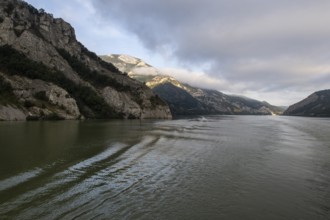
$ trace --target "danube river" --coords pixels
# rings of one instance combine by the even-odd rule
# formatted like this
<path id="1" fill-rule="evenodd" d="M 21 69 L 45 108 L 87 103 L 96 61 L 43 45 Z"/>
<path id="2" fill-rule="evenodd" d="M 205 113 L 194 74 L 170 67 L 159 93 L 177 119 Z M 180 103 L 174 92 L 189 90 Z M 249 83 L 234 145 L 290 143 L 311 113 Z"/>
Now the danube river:
<path id="1" fill-rule="evenodd" d="M 307 219 L 330 219 L 330 119 L 316 118 L 257 116 L 207 116 L 195 118 L 163 121 L 154 120 L 72 121 L 38 122 L 0 122 L 0 219 L 170 219 L 277 219 Z"/>

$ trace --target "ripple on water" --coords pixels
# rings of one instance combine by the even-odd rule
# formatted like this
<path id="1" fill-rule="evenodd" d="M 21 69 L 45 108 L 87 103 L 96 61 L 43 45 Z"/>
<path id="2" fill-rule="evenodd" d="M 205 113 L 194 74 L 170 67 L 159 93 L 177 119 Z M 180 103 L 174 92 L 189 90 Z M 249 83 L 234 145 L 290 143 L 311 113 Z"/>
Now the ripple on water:
<path id="1" fill-rule="evenodd" d="M 31 168 L 0 181 L 0 215 L 5 218 L 28 219 L 242 219 L 329 219 L 330 137 L 323 133 L 329 127 L 327 121 L 301 118 L 237 116 L 212 116 L 192 119 L 184 119 L 168 121 L 124 122 L 105 123 L 91 122 L 79 124 L 79 130 L 71 134 L 79 140 L 83 139 L 89 143 L 98 143 L 79 145 L 81 150 L 69 151 L 65 149 L 64 153 L 71 152 L 78 154 L 70 157 L 61 157 L 42 165 Z M 86 137 L 85 128 L 90 132 L 91 127 L 98 132 Z M 305 128 L 307 124 L 318 129 Z"/>

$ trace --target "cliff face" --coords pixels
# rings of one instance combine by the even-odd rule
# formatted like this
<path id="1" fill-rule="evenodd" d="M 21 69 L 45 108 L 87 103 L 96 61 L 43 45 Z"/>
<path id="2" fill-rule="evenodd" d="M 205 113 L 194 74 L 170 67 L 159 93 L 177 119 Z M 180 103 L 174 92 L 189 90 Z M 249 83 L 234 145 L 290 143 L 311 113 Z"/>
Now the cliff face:
<path id="1" fill-rule="evenodd" d="M 228 95 L 215 90 L 204 89 L 191 86 L 181 82 L 170 76 L 165 75 L 155 68 L 140 59 L 128 56 L 129 55 L 110 55 L 108 56 L 101 56 L 102 59 L 110 63 L 113 63 L 116 67 L 125 72 L 131 77 L 145 83 L 149 87 L 157 94 L 168 103 L 174 115 L 209 114 L 233 114 L 256 115 L 282 114 L 283 109 L 266 103 L 244 97 Z"/>
<path id="2" fill-rule="evenodd" d="M 2 0 L 0 5 L 0 83 L 6 85 L 6 91 L 0 91 L 0 120 L 46 119 L 53 118 L 71 119 L 86 118 L 171 118 L 169 107 L 145 85 L 121 73 L 116 67 L 101 60 L 95 53 L 91 52 L 76 40 L 74 29 L 68 23 L 32 6 L 20 0 Z"/>
<path id="3" fill-rule="evenodd" d="M 284 115 L 297 116 L 307 116 L 326 117 L 330 117 L 330 90 L 324 90 L 313 93 L 309 96 L 303 100 L 295 104 L 290 106 L 284 113 Z"/>

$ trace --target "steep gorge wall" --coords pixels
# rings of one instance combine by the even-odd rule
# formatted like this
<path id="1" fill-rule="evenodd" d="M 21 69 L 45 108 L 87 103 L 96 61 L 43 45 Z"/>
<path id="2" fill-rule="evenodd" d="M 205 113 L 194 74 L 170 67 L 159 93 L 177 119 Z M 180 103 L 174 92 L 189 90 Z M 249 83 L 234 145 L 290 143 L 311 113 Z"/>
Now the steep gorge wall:
<path id="1" fill-rule="evenodd" d="M 2 54 L 0 69 L 3 80 L 11 85 L 16 101 L 2 101 L 0 110 L 11 108 L 23 113 L 27 119 L 31 115 L 37 119 L 48 118 L 43 115 L 57 115 L 64 119 L 93 118 L 171 118 L 170 111 L 166 103 L 159 99 L 151 90 L 141 83 L 120 73 L 118 69 L 112 65 L 104 62 L 93 53 L 86 49 L 76 38 L 74 30 L 64 19 L 56 18 L 20 0 L 2 0 L 0 4 L 0 43 Z M 54 97 L 51 92 L 56 90 L 60 97 L 70 97 L 70 101 L 64 99 L 60 102 L 52 103 L 50 96 Z M 46 100 L 38 100 L 34 95 L 41 92 L 45 94 Z M 26 66 L 33 69 L 33 73 L 28 69 L 18 68 L 14 65 Z M 7 117 L 0 113 L 0 120 L 11 120 L 11 117 Z M 19 85 L 24 85 L 20 88 L 26 92 L 18 92 Z M 12 60 L 9 60 L 5 53 L 9 53 Z M 4 100 L 6 95 L 0 93 Z M 39 105 L 44 108 L 36 110 Z M 62 109 L 67 114 L 61 114 Z M 95 108 L 94 101 L 99 107 Z M 51 109 L 47 104 L 52 105 Z M 18 56 L 20 60 L 15 60 Z M 25 117 L 16 117 L 20 119 Z M 71 109 L 79 109 L 74 111 Z"/>

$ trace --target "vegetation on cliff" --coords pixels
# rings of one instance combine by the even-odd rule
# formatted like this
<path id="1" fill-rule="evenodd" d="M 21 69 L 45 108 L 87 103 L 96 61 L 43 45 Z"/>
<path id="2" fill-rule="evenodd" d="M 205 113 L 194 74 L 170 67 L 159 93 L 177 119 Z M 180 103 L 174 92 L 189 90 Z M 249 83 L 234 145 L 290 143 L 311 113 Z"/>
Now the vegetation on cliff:
<path id="1" fill-rule="evenodd" d="M 160 97 L 167 102 L 173 115 L 189 115 L 212 114 L 226 114 L 249 115 L 261 115 L 280 114 L 284 111 L 282 108 L 271 105 L 268 103 L 244 97 L 224 94 L 224 93 L 214 90 L 195 87 L 181 82 L 174 78 L 163 73 L 159 70 L 146 63 L 142 60 L 128 55 L 109 55 L 105 56 L 99 56 L 105 61 L 113 64 L 123 72 L 127 72 L 129 76 L 144 83 L 149 87 Z"/>
<path id="2" fill-rule="evenodd" d="M 107 104 L 104 99 L 88 86 L 77 84 L 68 79 L 60 70 L 51 69 L 40 62 L 33 61 L 28 58 L 23 54 L 12 48 L 11 46 L 6 45 L 0 47 L 0 69 L 3 73 L 11 75 L 18 75 L 26 77 L 32 79 L 40 79 L 47 82 L 51 82 L 58 86 L 62 87 L 69 92 L 71 96 L 75 98 L 81 112 L 88 117 L 95 118 L 110 118 L 119 117 Z M 86 110 L 86 106 L 87 107 L 92 110 L 94 114 L 92 115 Z M 8 84 L 5 88 L 9 88 Z"/>
<path id="3" fill-rule="evenodd" d="M 13 89 L 10 83 L 7 82 L 4 77 L 0 75 L 0 104 L 16 104 L 17 102 L 17 100 L 13 92 Z"/>
<path id="4" fill-rule="evenodd" d="M 330 90 L 323 90 L 321 91 L 317 91 L 301 101 L 295 104 L 290 106 L 284 113 L 284 115 L 295 116 L 307 116 L 326 117 L 330 117 Z"/>
<path id="5" fill-rule="evenodd" d="M 76 39 L 75 31 L 73 27 L 61 18 L 57 18 L 41 9 L 37 10 L 29 4 L 21 0 L 6 0 L 0 2 L 0 72 L 2 88 L 0 92 L 0 120 L 14 120 L 60 118 L 68 119 L 91 118 L 171 118 L 169 107 L 145 85 L 122 74 L 113 64 L 105 62 Z M 57 113 L 61 117 L 55 117 Z"/>

